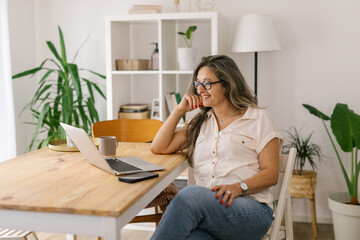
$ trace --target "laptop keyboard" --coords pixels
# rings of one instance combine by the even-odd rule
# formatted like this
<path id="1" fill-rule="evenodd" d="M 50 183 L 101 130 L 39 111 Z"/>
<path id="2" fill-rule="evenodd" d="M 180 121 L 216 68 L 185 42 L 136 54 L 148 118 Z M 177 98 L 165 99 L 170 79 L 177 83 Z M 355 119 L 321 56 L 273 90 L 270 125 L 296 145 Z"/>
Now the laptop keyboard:
<path id="1" fill-rule="evenodd" d="M 130 164 L 124 162 L 119 159 L 115 158 L 108 158 L 110 159 L 106 159 L 106 160 L 112 169 L 118 172 L 123 172 L 130 171 L 141 170 L 141 169 L 134 166 Z"/>

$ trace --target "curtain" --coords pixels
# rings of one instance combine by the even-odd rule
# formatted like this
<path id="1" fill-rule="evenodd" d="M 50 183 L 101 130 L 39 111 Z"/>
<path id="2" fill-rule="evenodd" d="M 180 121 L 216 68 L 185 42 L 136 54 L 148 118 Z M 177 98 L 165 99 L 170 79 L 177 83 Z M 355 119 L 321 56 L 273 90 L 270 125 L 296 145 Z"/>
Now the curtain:
<path id="1" fill-rule="evenodd" d="M 9 39 L 8 18 L 8 9 L 7 0 L 0 0 L 0 162 L 7 160 L 16 156 L 16 146 L 15 123 L 15 117 L 13 99 L 13 93 L 11 72 L 10 51 Z"/>

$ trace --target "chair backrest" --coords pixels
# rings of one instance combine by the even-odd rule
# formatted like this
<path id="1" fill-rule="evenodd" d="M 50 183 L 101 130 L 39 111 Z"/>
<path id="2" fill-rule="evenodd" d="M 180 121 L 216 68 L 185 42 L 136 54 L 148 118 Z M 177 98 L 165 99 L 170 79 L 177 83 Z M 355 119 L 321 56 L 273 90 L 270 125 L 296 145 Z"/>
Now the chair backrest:
<path id="1" fill-rule="evenodd" d="M 153 140 L 157 132 L 162 125 L 162 123 L 160 120 L 150 119 L 117 119 L 115 120 L 101 121 L 94 123 L 92 127 L 92 131 L 93 137 L 108 136 L 116 136 L 119 142 L 149 142 Z"/>
<path id="2" fill-rule="evenodd" d="M 279 177 L 277 185 L 270 188 L 273 194 L 274 200 L 277 200 L 277 205 L 274 209 L 275 213 L 275 218 L 273 222 L 272 228 L 271 235 L 270 239 L 273 240 L 280 239 L 280 229 L 282 218 L 285 211 L 285 221 L 286 239 L 293 239 L 292 219 L 291 210 L 291 199 L 290 194 L 288 190 L 294 166 L 294 163 L 296 155 L 296 148 L 291 148 L 288 155 L 280 155 L 279 162 Z"/>

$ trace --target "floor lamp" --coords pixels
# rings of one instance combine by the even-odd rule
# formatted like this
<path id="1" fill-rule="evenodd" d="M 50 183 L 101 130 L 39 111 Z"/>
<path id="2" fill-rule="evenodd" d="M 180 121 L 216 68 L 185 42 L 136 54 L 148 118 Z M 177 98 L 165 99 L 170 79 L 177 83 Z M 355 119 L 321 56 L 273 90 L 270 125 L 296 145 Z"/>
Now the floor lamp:
<path id="1" fill-rule="evenodd" d="M 232 52 L 241 52 L 239 53 L 254 52 L 255 54 L 255 86 L 254 90 L 256 96 L 257 94 L 257 58 L 258 52 L 272 51 L 276 51 L 281 50 L 281 46 L 276 32 L 274 27 L 272 23 L 270 15 L 260 15 L 251 14 L 242 16 L 238 24 L 235 35 L 232 48 Z"/>

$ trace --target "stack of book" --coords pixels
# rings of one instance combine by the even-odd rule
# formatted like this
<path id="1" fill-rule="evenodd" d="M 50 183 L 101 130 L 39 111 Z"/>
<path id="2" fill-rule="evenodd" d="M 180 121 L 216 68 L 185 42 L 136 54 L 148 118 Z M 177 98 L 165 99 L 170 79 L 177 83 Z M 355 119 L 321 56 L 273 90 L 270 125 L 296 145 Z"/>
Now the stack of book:
<path id="1" fill-rule="evenodd" d="M 179 92 L 173 92 L 169 93 L 166 93 L 165 96 L 166 101 L 168 108 L 170 114 L 181 101 L 182 100 L 181 96 Z M 181 119 L 179 123 L 185 123 L 185 114 L 182 119 Z"/>
<path id="2" fill-rule="evenodd" d="M 129 14 L 135 14 L 152 13 L 161 13 L 162 9 L 162 6 L 160 5 L 132 5 L 129 10 Z"/>
<path id="3" fill-rule="evenodd" d="M 120 108 L 119 115 L 119 119 L 146 119 L 150 118 L 150 114 L 149 105 L 147 104 L 127 104 L 125 105 L 121 105 Z"/>

